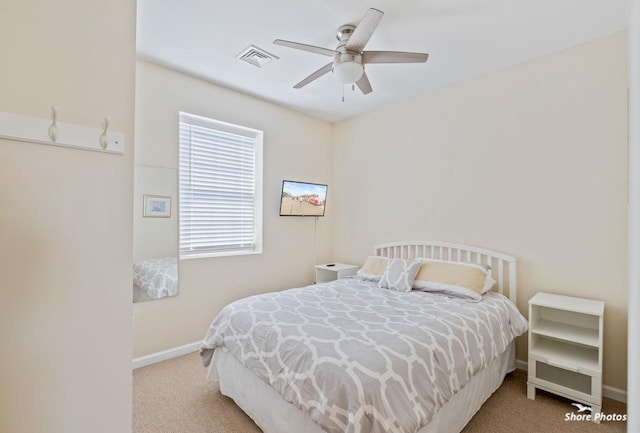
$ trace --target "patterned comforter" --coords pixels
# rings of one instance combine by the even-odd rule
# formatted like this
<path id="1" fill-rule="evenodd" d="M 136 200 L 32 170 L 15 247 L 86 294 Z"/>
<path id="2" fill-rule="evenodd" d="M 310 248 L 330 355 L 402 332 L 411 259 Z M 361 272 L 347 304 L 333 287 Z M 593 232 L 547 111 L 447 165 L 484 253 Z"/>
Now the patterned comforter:
<path id="1" fill-rule="evenodd" d="M 307 414 L 326 432 L 364 433 L 415 432 L 428 423 L 437 411 L 477 373 L 504 351 L 512 340 L 526 331 L 528 323 L 508 299 L 496 293 L 485 294 L 482 301 L 475 303 L 438 294 L 413 291 L 406 293 L 378 288 L 374 282 L 351 278 L 291 290 L 254 296 L 237 301 L 225 307 L 212 323 L 204 340 L 201 353 L 207 366 L 214 348 L 223 348 L 291 403 Z"/>
<path id="2" fill-rule="evenodd" d="M 178 277 L 177 258 L 173 257 L 168 258 L 152 259 L 146 259 L 136 262 L 133 267 L 133 277 L 134 285 L 144 292 L 149 299 L 157 299 L 178 294 Z"/>

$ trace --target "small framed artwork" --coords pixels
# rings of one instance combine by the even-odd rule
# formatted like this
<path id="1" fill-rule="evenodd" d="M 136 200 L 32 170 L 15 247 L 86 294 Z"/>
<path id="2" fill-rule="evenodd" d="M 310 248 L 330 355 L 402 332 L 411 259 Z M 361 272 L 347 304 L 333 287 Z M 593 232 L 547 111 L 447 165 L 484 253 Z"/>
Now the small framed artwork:
<path id="1" fill-rule="evenodd" d="M 144 205 L 143 216 L 148 217 L 167 218 L 171 217 L 171 196 L 166 196 L 150 195 L 144 194 Z"/>

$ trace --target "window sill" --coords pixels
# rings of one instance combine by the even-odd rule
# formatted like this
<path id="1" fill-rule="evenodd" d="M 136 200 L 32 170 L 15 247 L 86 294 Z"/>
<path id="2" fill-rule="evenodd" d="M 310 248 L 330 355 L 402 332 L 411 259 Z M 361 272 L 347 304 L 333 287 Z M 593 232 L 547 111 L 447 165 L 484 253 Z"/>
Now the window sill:
<path id="1" fill-rule="evenodd" d="M 262 254 L 262 249 L 257 249 L 255 250 L 232 251 L 216 252 L 212 252 L 195 254 L 191 254 L 184 256 L 180 256 L 179 259 L 182 260 L 199 259 L 204 258 L 223 257 L 236 256 L 251 255 Z"/>

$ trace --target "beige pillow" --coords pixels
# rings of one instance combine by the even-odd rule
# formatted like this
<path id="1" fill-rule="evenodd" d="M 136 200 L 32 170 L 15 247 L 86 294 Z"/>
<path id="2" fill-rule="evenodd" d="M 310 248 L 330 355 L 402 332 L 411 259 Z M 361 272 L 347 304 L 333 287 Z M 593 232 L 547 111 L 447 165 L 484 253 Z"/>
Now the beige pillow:
<path id="1" fill-rule="evenodd" d="M 451 295 L 469 298 L 477 301 L 481 300 L 481 295 L 492 288 L 495 282 L 490 275 L 490 271 L 483 265 L 460 262 L 449 262 L 430 259 L 422 259 L 422 264 L 414 281 L 413 288 L 418 290 L 427 291 L 443 292 Z"/>
<path id="2" fill-rule="evenodd" d="M 362 267 L 357 271 L 357 275 L 365 279 L 378 281 L 381 278 L 387 267 L 388 260 L 386 257 L 376 256 L 369 256 L 366 260 Z"/>

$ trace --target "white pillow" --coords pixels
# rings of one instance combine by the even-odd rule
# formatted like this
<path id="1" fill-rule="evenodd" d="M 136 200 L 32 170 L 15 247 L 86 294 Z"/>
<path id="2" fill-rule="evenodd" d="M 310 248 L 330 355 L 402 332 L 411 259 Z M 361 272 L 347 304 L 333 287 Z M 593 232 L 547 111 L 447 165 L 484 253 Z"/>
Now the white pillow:
<path id="1" fill-rule="evenodd" d="M 408 292 L 412 290 L 413 284 L 417 273 L 421 265 L 421 261 L 401 259 L 389 259 L 387 266 L 378 284 L 379 287 L 404 292 Z"/>
<path id="2" fill-rule="evenodd" d="M 485 283 L 482 290 L 482 294 L 486 293 L 492 290 L 495 285 L 498 284 L 496 280 L 492 278 L 491 272 L 491 268 L 489 267 L 486 278 Z"/>

